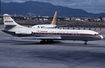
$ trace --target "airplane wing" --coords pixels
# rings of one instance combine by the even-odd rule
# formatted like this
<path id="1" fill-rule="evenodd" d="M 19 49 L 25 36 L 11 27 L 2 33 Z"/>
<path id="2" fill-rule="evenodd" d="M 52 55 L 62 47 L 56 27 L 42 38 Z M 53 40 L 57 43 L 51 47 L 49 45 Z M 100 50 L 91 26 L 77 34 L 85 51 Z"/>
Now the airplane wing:
<path id="1" fill-rule="evenodd" d="M 24 37 L 21 38 L 25 39 L 27 38 L 33 40 L 35 39 L 39 40 L 46 39 L 57 40 L 61 39 L 61 36 L 59 35 L 32 35 L 34 36 Z"/>
<path id="2" fill-rule="evenodd" d="M 34 37 L 37 39 L 53 39 L 51 40 L 57 39 L 61 39 L 61 37 Z"/>
<path id="3" fill-rule="evenodd" d="M 40 39 L 61 39 L 61 36 L 59 35 L 37 35 L 33 38 Z"/>

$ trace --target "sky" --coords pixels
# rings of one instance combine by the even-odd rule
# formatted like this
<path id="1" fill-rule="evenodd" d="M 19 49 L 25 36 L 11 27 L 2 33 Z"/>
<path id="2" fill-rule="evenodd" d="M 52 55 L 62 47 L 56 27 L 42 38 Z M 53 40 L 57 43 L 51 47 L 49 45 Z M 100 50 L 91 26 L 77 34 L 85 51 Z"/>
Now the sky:
<path id="1" fill-rule="evenodd" d="M 31 1 L 35 1 L 46 2 L 51 3 L 55 5 L 58 5 L 67 7 L 77 9 L 82 9 L 88 12 L 93 13 L 105 13 L 105 0 L 2 0 L 0 1 L 7 2 L 18 2 L 22 3 L 20 2 Z"/>

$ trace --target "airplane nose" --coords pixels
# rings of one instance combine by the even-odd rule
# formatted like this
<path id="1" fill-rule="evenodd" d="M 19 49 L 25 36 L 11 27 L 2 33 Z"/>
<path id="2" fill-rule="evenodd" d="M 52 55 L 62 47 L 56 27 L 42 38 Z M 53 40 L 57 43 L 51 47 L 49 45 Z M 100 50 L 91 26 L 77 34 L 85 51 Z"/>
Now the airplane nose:
<path id="1" fill-rule="evenodd" d="M 99 35 L 101 39 L 105 38 L 101 35 Z"/>

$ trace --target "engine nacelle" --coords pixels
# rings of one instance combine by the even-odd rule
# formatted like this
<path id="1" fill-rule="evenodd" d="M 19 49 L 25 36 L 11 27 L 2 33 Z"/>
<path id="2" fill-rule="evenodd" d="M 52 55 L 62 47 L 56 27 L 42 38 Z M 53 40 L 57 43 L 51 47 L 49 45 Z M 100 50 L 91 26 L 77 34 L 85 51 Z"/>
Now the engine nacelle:
<path id="1" fill-rule="evenodd" d="M 32 32 L 30 31 L 17 31 L 14 33 L 19 34 L 32 34 Z"/>

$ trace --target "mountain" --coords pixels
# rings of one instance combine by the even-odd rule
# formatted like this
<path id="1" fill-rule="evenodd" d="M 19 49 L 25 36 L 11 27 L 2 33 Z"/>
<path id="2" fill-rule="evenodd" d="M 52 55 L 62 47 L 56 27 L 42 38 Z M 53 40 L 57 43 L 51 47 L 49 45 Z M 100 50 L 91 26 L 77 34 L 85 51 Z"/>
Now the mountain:
<path id="1" fill-rule="evenodd" d="M 97 14 L 89 13 L 81 9 L 74 9 L 66 7 L 54 5 L 49 3 L 34 1 L 28 1 L 26 2 L 20 3 L 14 2 L 6 3 L 2 2 L 1 5 L 1 10 L 2 14 L 6 13 L 11 14 L 19 14 L 23 15 L 28 13 L 32 13 L 36 15 L 40 15 L 45 16 L 43 15 L 48 16 L 53 16 L 54 12 L 57 10 L 58 11 L 58 15 L 61 16 L 68 16 L 72 17 L 70 16 L 83 17 L 99 17 L 103 14 Z"/>

